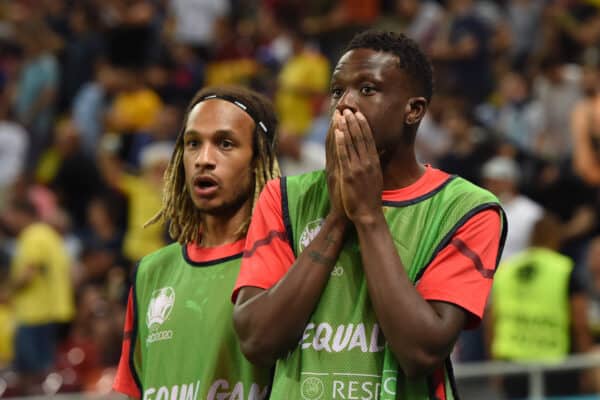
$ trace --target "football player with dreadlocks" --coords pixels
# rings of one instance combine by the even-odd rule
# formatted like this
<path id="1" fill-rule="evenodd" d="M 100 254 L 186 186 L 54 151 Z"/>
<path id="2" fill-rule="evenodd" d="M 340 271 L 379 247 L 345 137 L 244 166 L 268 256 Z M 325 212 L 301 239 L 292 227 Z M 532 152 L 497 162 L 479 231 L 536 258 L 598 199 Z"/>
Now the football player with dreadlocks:
<path id="1" fill-rule="evenodd" d="M 229 297 L 239 271 L 244 242 L 253 207 L 260 192 L 268 180 L 279 176 L 279 169 L 275 154 L 277 121 L 271 103 L 258 93 L 239 87 L 214 87 L 201 90 L 191 102 L 185 115 L 183 126 L 166 172 L 162 208 L 150 222 L 169 221 L 169 234 L 176 242 L 143 258 L 138 265 L 129 298 L 121 359 L 114 385 L 114 389 L 135 398 L 176 398 L 181 399 L 220 398 L 220 394 L 229 393 L 234 398 L 266 398 L 270 382 L 269 370 L 251 365 L 241 353 L 232 325 L 232 306 Z"/>

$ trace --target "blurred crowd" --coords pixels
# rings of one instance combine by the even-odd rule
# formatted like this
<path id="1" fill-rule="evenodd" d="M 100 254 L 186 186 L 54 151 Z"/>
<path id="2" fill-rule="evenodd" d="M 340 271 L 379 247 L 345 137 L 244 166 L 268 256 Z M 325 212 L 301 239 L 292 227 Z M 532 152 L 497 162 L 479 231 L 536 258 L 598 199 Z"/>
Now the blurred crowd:
<path id="1" fill-rule="evenodd" d="M 329 122 L 328 99 L 330 73 L 345 44 L 357 32 L 370 27 L 404 32 L 420 44 L 434 64 L 435 94 L 415 143 L 420 160 L 485 186 L 499 197 L 506 211 L 509 228 L 502 264 L 518 264 L 521 255 L 543 247 L 569 266 L 564 285 L 553 297 L 564 310 L 564 345 L 558 357 L 575 352 L 592 352 L 600 342 L 600 9 L 599 0 L 0 0 L 0 395 L 86 391 L 108 393 L 119 357 L 126 298 L 132 269 L 141 257 L 169 242 L 165 226 L 142 227 L 160 209 L 162 177 L 188 101 L 200 87 L 217 84 L 243 84 L 263 92 L 273 100 L 282 129 L 278 149 L 283 174 L 296 174 L 325 166 L 324 144 Z M 462 337 L 452 357 L 461 362 L 491 359 L 531 360 L 545 355 L 504 351 L 500 341 L 505 307 L 501 294 L 514 289 L 522 292 L 534 279 L 538 262 L 528 262 L 522 273 L 501 277 L 504 283 L 491 297 L 489 322 Z M 28 334 L 49 337 L 46 347 L 31 356 L 35 361 L 14 359 L 15 348 L 27 345 Z M 600 379 L 592 371 L 579 378 L 571 393 L 599 391 Z M 544 302 L 545 291 L 536 298 L 523 296 L 521 302 Z M 53 329 L 19 331 L 21 325 Z M 553 264 L 550 255 L 541 262 Z"/>

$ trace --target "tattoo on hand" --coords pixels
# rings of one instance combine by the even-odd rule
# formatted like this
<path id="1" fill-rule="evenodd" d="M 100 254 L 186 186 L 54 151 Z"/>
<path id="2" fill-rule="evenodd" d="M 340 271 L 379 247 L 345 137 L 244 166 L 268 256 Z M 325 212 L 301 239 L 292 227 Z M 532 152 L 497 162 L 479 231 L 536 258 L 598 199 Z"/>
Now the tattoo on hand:
<path id="1" fill-rule="evenodd" d="M 316 251 L 310 251 L 309 253 L 309 257 L 315 262 L 320 264 L 330 266 L 332 265 L 336 262 L 333 258 L 325 256 Z"/>

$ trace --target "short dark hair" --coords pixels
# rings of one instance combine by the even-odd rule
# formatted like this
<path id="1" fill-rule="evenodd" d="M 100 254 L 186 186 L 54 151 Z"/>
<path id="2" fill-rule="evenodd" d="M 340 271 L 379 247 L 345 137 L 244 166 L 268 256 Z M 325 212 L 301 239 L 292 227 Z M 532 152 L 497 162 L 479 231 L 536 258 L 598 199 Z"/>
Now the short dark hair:
<path id="1" fill-rule="evenodd" d="M 415 42 L 404 34 L 395 32 L 374 30 L 369 30 L 356 34 L 345 49 L 344 53 L 354 49 L 362 48 L 385 52 L 396 55 L 399 60 L 399 67 L 405 71 L 411 77 L 420 83 L 420 88 L 428 102 L 431 100 L 433 93 L 433 74 L 431 64 L 427 57 Z"/>

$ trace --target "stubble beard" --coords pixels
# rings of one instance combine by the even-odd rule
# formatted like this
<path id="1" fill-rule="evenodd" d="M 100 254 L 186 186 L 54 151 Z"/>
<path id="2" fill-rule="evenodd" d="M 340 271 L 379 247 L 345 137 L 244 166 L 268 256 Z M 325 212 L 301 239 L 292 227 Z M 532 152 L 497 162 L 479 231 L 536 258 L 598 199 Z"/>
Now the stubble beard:
<path id="1" fill-rule="evenodd" d="M 196 208 L 204 215 L 222 218 L 225 217 L 229 217 L 234 215 L 252 198 L 251 187 L 246 190 L 239 192 L 235 192 L 234 196 L 225 199 L 213 206 L 205 206 L 196 204 Z"/>

